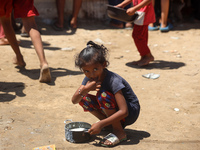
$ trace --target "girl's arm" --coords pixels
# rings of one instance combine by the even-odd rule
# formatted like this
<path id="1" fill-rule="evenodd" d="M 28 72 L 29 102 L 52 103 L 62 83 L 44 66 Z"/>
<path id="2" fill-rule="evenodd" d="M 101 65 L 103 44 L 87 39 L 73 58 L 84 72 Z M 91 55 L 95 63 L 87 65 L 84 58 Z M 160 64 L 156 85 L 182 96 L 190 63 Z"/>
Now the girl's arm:
<path id="1" fill-rule="evenodd" d="M 74 94 L 72 98 L 72 102 L 73 104 L 77 104 L 78 103 L 82 100 L 83 96 L 85 96 L 89 91 L 86 90 L 84 85 L 81 85 Z"/>
<path id="2" fill-rule="evenodd" d="M 72 98 L 72 103 L 75 104 L 79 103 L 85 95 L 87 95 L 88 92 L 96 90 L 97 91 L 100 89 L 101 85 L 101 83 L 100 82 L 92 81 L 88 81 L 86 85 L 81 85 L 74 94 Z"/>
<path id="3" fill-rule="evenodd" d="M 121 90 L 119 91 L 115 94 L 115 97 L 119 110 L 115 112 L 115 113 L 108 117 L 92 125 L 92 126 L 88 132 L 92 134 L 98 134 L 101 130 L 104 127 L 112 124 L 116 122 L 118 122 L 128 116 L 128 110 L 126 101 L 123 95 Z M 112 110 L 107 110 L 110 111 L 114 111 Z"/>
<path id="4" fill-rule="evenodd" d="M 132 0 L 124 0 L 124 1 L 117 5 L 115 6 L 118 7 L 123 8 L 132 2 Z"/>
<path id="5" fill-rule="evenodd" d="M 137 5 L 132 7 L 128 9 L 127 10 L 127 14 L 130 15 L 134 15 L 136 11 L 142 8 L 150 3 L 151 3 L 152 0 L 143 0 L 142 2 Z"/>

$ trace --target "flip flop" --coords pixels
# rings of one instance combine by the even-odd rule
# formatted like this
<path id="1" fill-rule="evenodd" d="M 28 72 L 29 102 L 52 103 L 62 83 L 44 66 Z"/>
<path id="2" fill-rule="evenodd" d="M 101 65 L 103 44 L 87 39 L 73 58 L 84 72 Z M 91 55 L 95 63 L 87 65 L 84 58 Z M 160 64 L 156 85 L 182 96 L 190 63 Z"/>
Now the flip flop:
<path id="1" fill-rule="evenodd" d="M 173 25 L 171 23 L 167 23 L 169 24 L 165 27 L 163 28 L 161 28 L 162 23 L 160 26 L 160 31 L 163 32 L 168 32 L 168 31 L 173 29 Z"/>
<path id="2" fill-rule="evenodd" d="M 122 142 L 127 140 L 127 137 L 120 140 L 119 140 L 117 136 L 112 133 L 110 133 L 102 139 L 101 142 L 104 142 L 100 144 L 102 145 L 100 146 L 107 147 L 113 147 L 117 145 Z M 103 143 L 107 140 L 109 141 L 113 144 L 109 145 L 107 145 Z"/>
<path id="3" fill-rule="evenodd" d="M 155 27 L 148 26 L 148 30 L 150 31 L 154 31 L 159 30 L 159 27 L 157 26 L 153 26 Z"/>

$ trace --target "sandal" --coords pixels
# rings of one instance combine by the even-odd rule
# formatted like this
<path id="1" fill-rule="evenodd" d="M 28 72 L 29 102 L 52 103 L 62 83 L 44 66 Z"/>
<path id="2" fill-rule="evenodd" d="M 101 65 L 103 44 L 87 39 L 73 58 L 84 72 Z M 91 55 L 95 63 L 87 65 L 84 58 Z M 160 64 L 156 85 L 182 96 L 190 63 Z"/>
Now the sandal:
<path id="1" fill-rule="evenodd" d="M 170 23 L 169 22 L 167 26 L 162 28 L 161 26 L 162 24 L 160 26 L 160 31 L 163 32 L 168 32 L 168 31 L 173 29 L 173 25 Z"/>
<path id="2" fill-rule="evenodd" d="M 119 140 L 117 136 L 112 133 L 109 133 L 108 135 L 104 137 L 101 141 L 101 146 L 106 147 L 113 147 L 117 145 L 122 142 L 127 140 L 127 137 L 123 138 L 124 139 Z M 109 145 L 107 145 L 103 143 L 107 140 L 109 141 L 113 144 Z"/>

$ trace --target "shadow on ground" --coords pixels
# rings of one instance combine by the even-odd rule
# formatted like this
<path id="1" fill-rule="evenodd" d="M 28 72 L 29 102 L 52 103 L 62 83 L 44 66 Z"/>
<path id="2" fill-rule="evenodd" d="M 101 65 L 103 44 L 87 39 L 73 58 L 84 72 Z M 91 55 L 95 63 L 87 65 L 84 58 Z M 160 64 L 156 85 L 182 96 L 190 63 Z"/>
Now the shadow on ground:
<path id="1" fill-rule="evenodd" d="M 137 66 L 138 65 L 133 65 L 132 62 L 130 62 L 126 63 L 126 65 L 133 68 L 146 69 L 150 70 L 153 69 L 162 69 L 164 70 L 177 69 L 186 65 L 184 64 L 186 63 L 180 62 L 165 61 L 163 60 L 157 60 L 145 66 L 141 67 Z"/>
<path id="2" fill-rule="evenodd" d="M 70 75 L 79 75 L 83 73 L 79 71 L 74 71 L 63 68 L 51 68 L 50 66 L 50 70 L 52 79 L 51 83 L 47 83 L 50 85 L 55 85 L 55 82 L 58 77 L 60 77 Z M 19 72 L 24 75 L 34 80 L 38 80 L 39 78 L 40 73 L 40 69 L 20 69 Z"/>
<path id="3" fill-rule="evenodd" d="M 23 92 L 23 91 L 25 88 L 25 87 L 24 83 L 20 82 L 0 82 L 0 102 L 7 102 L 11 101 L 16 98 L 16 96 L 22 97 L 26 96 Z M 15 92 L 14 93 L 14 94 L 11 93 Z"/>
<path id="4" fill-rule="evenodd" d="M 120 143 L 120 145 L 133 145 L 137 144 L 142 140 L 145 138 L 147 138 L 151 136 L 150 133 L 149 133 L 145 131 L 135 130 L 129 129 L 125 129 L 125 131 L 127 135 L 127 140 Z M 103 131 L 101 133 L 95 136 L 92 136 L 91 140 L 89 142 L 90 145 L 93 145 L 98 147 L 102 147 L 100 143 L 100 142 L 103 138 L 105 136 L 111 132 Z"/>

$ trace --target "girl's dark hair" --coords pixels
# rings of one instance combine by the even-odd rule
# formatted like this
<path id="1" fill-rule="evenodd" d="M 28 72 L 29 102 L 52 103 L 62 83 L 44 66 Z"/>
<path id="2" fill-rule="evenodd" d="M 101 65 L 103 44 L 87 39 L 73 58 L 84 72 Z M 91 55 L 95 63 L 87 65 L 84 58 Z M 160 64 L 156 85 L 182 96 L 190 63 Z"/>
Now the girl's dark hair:
<path id="1" fill-rule="evenodd" d="M 109 63 L 107 59 L 107 57 L 108 49 L 102 45 L 95 44 L 93 41 L 89 41 L 87 44 L 87 47 L 82 50 L 76 57 L 75 62 L 75 66 L 79 68 L 81 70 L 82 67 L 87 63 L 99 63 L 103 65 L 106 61 L 106 68 L 109 64 Z"/>

